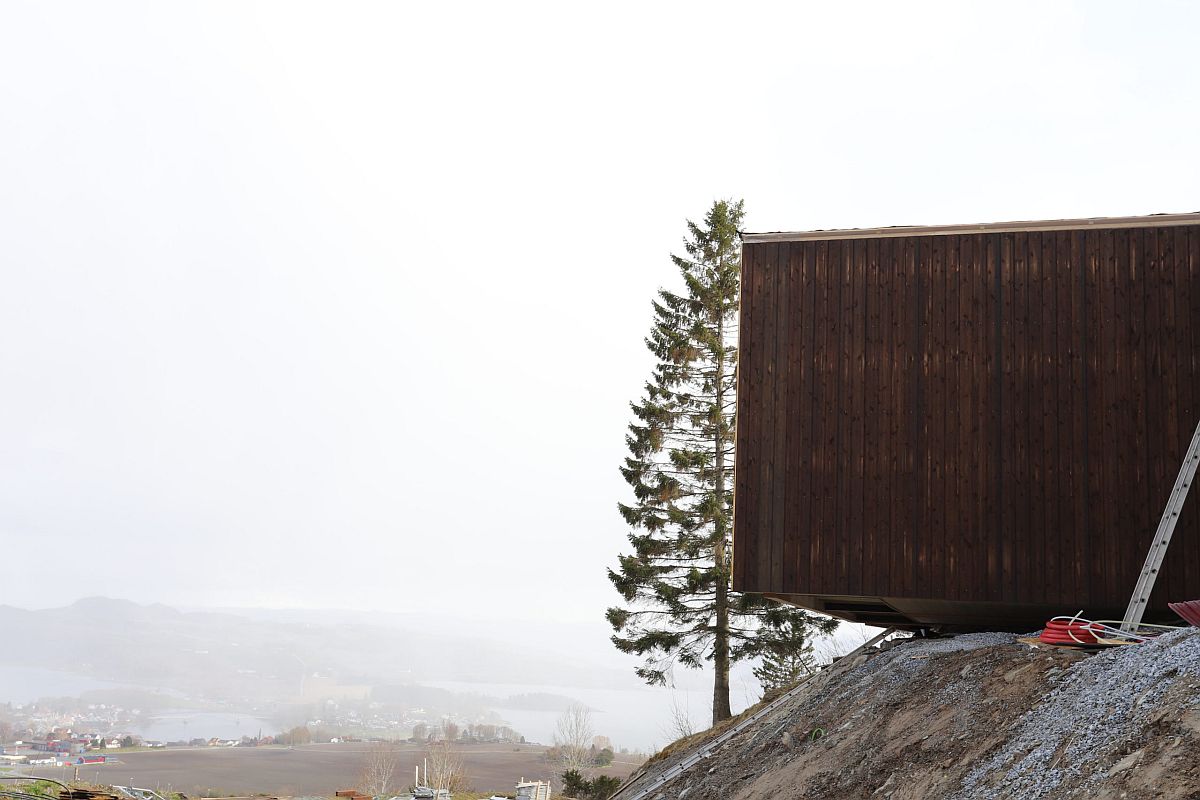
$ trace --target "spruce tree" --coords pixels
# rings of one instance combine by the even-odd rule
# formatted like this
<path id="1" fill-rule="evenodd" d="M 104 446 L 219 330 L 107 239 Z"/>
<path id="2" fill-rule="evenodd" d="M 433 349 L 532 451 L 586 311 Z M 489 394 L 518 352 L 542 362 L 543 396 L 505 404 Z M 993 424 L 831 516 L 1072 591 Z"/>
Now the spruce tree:
<path id="1" fill-rule="evenodd" d="M 784 617 L 773 624 L 771 620 L 767 620 L 762 632 L 764 642 L 761 648 L 761 662 L 752 671 L 760 683 L 765 694 L 793 685 L 816 669 L 817 663 L 813 650 L 812 637 L 813 630 L 809 626 L 796 624 L 795 620 Z M 824 620 L 819 620 L 813 627 L 819 632 L 832 632 L 832 627 Z"/>
<path id="2" fill-rule="evenodd" d="M 781 619 L 793 621 L 798 631 L 837 624 L 799 610 L 776 606 L 755 595 L 735 593 L 730 590 L 738 307 L 740 284 L 740 253 L 738 230 L 744 215 L 743 201 L 716 201 L 700 224 L 688 221 L 684 256 L 671 255 L 685 286 L 679 294 L 662 288 L 653 304 L 654 322 L 646 343 L 657 362 L 640 401 L 630 404 L 635 418 L 626 437 L 629 453 L 620 472 L 632 489 L 634 502 L 618 506 L 629 527 L 633 553 L 620 555 L 618 568 L 607 573 L 626 604 L 608 610 L 607 617 L 616 632 L 611 641 L 622 651 L 646 657 L 636 672 L 650 684 L 666 684 L 674 664 L 697 669 L 711 661 L 714 671 L 713 724 L 730 717 L 729 673 L 732 662 L 763 654 L 776 639 Z"/>

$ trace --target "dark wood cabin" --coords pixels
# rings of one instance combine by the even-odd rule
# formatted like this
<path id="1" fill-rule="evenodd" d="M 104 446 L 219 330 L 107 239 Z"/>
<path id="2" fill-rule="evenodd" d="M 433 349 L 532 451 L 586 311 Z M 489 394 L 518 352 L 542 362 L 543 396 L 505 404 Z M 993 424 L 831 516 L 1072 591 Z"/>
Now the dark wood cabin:
<path id="1" fill-rule="evenodd" d="M 912 628 L 1035 630 L 1051 615 L 1080 611 L 1093 618 L 1121 618 L 1200 413 L 1200 214 L 955 226 L 743 234 L 733 586 L 850 620 Z M 1200 493 L 1193 493 L 1182 515 L 1145 619 L 1172 619 L 1165 602 L 1200 598 Z"/>

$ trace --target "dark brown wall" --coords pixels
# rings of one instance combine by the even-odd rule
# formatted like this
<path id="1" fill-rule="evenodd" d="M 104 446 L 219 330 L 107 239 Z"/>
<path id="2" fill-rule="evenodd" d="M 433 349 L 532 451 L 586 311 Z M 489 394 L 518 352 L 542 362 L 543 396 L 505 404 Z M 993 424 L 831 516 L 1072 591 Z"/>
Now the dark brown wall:
<path id="1" fill-rule="evenodd" d="M 1082 608 L 1124 608 L 1200 411 L 1200 225 L 1155 228 L 1003 233 L 750 244 L 744 245 L 735 524 L 734 588 L 758 592 L 1052 603 L 1070 613 Z M 1200 598 L 1200 494 L 1186 505 L 1154 601 Z"/>

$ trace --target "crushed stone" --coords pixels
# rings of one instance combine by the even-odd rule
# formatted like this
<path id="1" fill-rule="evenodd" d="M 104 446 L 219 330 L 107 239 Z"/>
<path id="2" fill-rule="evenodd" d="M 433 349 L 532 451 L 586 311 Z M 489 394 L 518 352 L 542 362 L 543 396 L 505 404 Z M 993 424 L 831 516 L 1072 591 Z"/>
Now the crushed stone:
<path id="1" fill-rule="evenodd" d="M 1134 743 L 1172 685 L 1182 680 L 1192 696 L 1186 703 L 1189 708 L 1200 704 L 1200 694 L 1193 693 L 1200 684 L 1200 637 L 1196 629 L 1167 633 L 1152 642 L 1106 650 L 1074 666 L 1040 702 L 1022 715 L 1020 725 L 1005 745 L 964 777 L 961 799 L 993 796 L 976 791 L 986 776 L 1002 772 L 1005 785 L 1019 797 L 1040 798 L 1064 783 L 1102 784 L 1125 754 L 1125 748 Z"/>

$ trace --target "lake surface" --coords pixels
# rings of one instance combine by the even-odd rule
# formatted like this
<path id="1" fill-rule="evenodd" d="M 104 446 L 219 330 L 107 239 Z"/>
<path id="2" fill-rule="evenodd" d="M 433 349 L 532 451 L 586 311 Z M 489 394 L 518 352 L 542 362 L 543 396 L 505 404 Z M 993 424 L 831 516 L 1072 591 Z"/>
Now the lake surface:
<path id="1" fill-rule="evenodd" d="M 239 739 L 243 736 L 273 735 L 278 732 L 278 724 L 246 714 L 179 709 L 156 714 L 153 718 L 132 726 L 132 731 L 145 739 L 165 742 L 204 738 Z"/>
<path id="2" fill-rule="evenodd" d="M 136 688 L 134 685 L 96 679 L 68 672 L 16 666 L 0 666 L 0 702 L 9 702 L 21 704 L 33 702 L 44 697 L 77 696 L 87 691 L 117 688 Z"/>
<path id="3" fill-rule="evenodd" d="M 592 709 L 592 724 L 596 734 L 608 736 L 616 747 L 650 752 L 677 738 L 678 734 L 670 730 L 673 701 L 690 716 L 697 731 L 707 728 L 711 721 L 711 689 L 654 687 L 613 689 L 609 690 L 580 687 L 482 683 L 425 681 L 423 685 L 459 692 L 475 692 L 501 698 L 537 691 L 562 695 L 573 698 Z M 510 709 L 502 705 L 494 708 L 510 725 L 530 742 L 552 745 L 560 712 Z M 740 688 L 735 680 L 731 700 L 735 715 L 757 700 L 757 696 L 739 696 Z"/>
<path id="4" fill-rule="evenodd" d="M 153 717 L 128 726 L 130 731 L 150 740 L 167 741 L 217 737 L 227 739 L 238 739 L 243 735 L 256 736 L 260 731 L 267 736 L 278 732 L 276 723 L 247 714 L 180 709 L 173 709 L 158 714 Z M 120 688 L 148 689 L 152 688 L 129 683 L 102 680 L 62 671 L 14 666 L 0 666 L 0 703 L 7 702 L 25 704 L 49 697 L 76 697 L 87 691 Z"/>
<path id="5" fill-rule="evenodd" d="M 673 700 L 690 715 L 697 731 L 708 726 L 711 704 L 711 689 L 699 688 L 628 687 L 616 689 L 518 684 L 475 683 L 459 681 L 422 681 L 423 685 L 459 692 L 481 693 L 500 698 L 538 692 L 559 694 L 578 700 L 593 710 L 593 726 L 597 734 L 609 736 L 616 747 L 649 752 L 678 737 L 669 728 Z M 278 732 L 275 723 L 246 714 L 178 709 L 158 714 L 130 731 L 152 740 L 169 741 L 204 737 L 237 738 Z M 43 697 L 77 696 L 86 691 L 117 688 L 151 688 L 128 683 L 101 680 L 61 671 L 0 665 L 0 702 L 29 703 Z M 512 727 L 532 742 L 552 744 L 560 712 L 504 708 L 502 704 L 495 709 Z M 757 699 L 735 675 L 731 698 L 735 714 Z"/>

